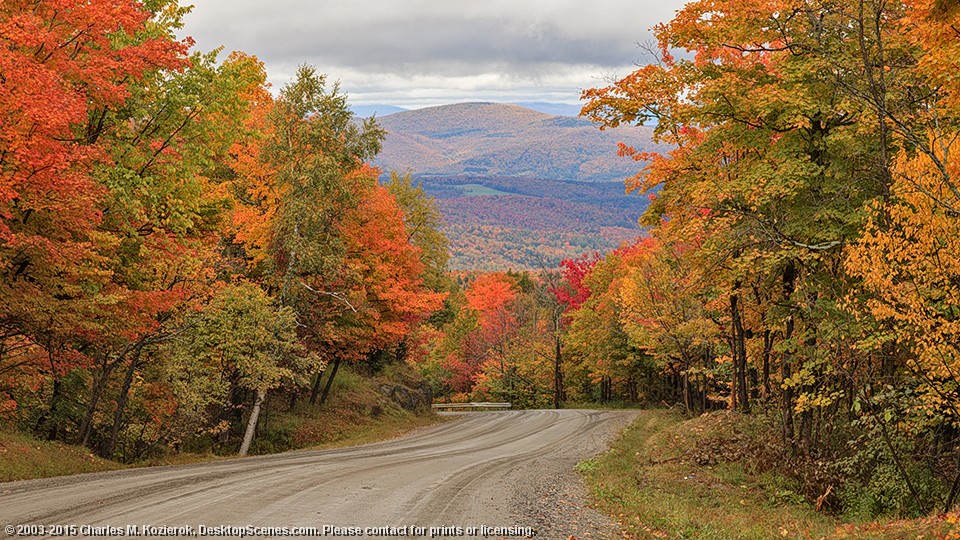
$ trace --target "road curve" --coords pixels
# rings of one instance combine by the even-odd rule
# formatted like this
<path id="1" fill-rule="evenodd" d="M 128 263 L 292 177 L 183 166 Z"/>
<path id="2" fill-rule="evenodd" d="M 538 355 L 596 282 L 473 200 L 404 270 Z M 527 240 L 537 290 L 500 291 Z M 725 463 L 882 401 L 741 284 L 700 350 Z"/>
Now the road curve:
<path id="1" fill-rule="evenodd" d="M 542 410 L 469 413 L 456 420 L 387 442 L 329 451 L 303 451 L 185 466 L 149 468 L 0 484 L 0 523 L 7 537 L 57 533 L 70 537 L 102 537 L 137 531 L 143 538 L 176 532 L 186 536 L 257 537 L 282 537 L 282 528 L 306 527 L 318 529 L 314 536 L 373 536 L 377 534 L 423 538 L 486 537 L 521 537 L 532 529 L 538 538 L 595 538 L 598 532 L 582 522 L 583 506 L 569 487 L 575 462 L 605 450 L 613 434 L 635 416 L 629 411 Z M 363 529 L 390 528 L 376 532 Z"/>

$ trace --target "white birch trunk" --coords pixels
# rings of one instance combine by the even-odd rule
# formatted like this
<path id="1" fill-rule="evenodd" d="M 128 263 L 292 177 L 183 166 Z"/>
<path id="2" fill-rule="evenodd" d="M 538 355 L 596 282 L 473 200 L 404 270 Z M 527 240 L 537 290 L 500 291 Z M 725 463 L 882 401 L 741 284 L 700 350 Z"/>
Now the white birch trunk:
<path id="1" fill-rule="evenodd" d="M 264 389 L 258 389 L 257 392 L 255 402 L 249 418 L 244 437 L 239 453 L 240 456 L 245 456 L 247 453 L 252 442 L 262 404 L 265 398 L 266 392 Z"/>

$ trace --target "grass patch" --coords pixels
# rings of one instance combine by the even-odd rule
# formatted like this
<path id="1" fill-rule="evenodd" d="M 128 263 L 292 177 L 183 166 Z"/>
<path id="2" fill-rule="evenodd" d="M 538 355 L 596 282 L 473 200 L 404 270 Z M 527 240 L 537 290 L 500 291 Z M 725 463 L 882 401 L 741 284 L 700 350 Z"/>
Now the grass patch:
<path id="1" fill-rule="evenodd" d="M 563 403 L 563 408 L 568 409 L 610 410 L 635 410 L 640 407 L 637 403 L 633 403 L 625 401 L 610 401 L 606 402 L 592 401 L 567 401 Z"/>
<path id="2" fill-rule="evenodd" d="M 941 516 L 920 520 L 855 524 L 843 524 L 832 517 L 815 511 L 793 487 L 790 479 L 770 472 L 757 473 L 751 462 L 756 456 L 742 450 L 751 436 L 750 425 L 734 414 L 722 412 L 687 420 L 677 412 L 664 410 L 646 410 L 625 430 L 607 453 L 578 465 L 579 472 L 585 477 L 592 501 L 597 509 L 613 516 L 621 526 L 624 538 L 741 539 L 821 539 L 844 538 L 884 539 L 907 538 L 914 539 L 951 538 L 958 516 Z"/>
<path id="3" fill-rule="evenodd" d="M 418 429 L 453 420 L 457 418 L 432 415 L 430 416 L 410 416 L 386 420 L 382 419 L 370 422 L 351 431 L 343 434 L 339 438 L 320 443 L 311 448 L 318 449 L 338 448 L 379 442 L 396 438 Z"/>
<path id="4" fill-rule="evenodd" d="M 62 443 L 39 440 L 24 434 L 7 431 L 0 431 L 0 482 L 50 477 L 81 473 L 106 471 L 125 468 L 124 465 L 97 457 L 85 448 Z"/>

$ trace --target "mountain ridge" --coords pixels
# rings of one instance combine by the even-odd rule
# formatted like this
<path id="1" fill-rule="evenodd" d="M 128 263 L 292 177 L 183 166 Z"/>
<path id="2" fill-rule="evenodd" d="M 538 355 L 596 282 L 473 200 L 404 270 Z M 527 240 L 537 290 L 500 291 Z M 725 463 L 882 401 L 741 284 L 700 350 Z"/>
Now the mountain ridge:
<path id="1" fill-rule="evenodd" d="M 631 126 L 601 131 L 589 121 L 577 117 L 553 115 L 536 111 L 519 105 L 475 102 L 439 106 L 393 113 L 378 118 L 378 122 L 387 132 L 381 151 L 373 163 L 385 171 L 409 172 L 417 176 L 440 176 L 472 175 L 545 178 L 563 181 L 586 181 L 597 182 L 620 181 L 636 173 L 638 164 L 617 155 L 618 143 L 623 142 L 642 150 L 656 150 L 664 148 L 652 142 L 652 127 Z"/>
<path id="2" fill-rule="evenodd" d="M 579 115 L 581 109 L 581 105 L 568 103 L 535 101 L 521 101 L 508 103 L 510 105 L 517 105 L 543 113 L 560 116 L 575 117 Z M 349 108 L 358 118 L 367 118 L 374 115 L 380 117 L 399 112 L 419 109 L 424 107 L 410 108 L 402 107 L 383 103 L 375 104 L 350 105 Z"/>

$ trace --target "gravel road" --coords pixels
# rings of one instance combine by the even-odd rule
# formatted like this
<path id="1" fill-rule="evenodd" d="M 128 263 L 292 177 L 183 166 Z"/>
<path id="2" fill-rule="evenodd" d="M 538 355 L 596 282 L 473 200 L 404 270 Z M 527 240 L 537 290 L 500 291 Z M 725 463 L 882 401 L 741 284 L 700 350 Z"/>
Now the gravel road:
<path id="1" fill-rule="evenodd" d="M 240 538 L 278 538 L 306 533 L 313 537 L 522 538 L 533 532 L 537 538 L 558 539 L 612 538 L 615 530 L 609 519 L 587 508 L 575 463 L 603 451 L 615 434 L 635 416 L 629 411 L 544 410 L 467 413 L 457 419 L 389 442 L 328 451 L 304 451 L 186 466 L 139 469 L 0 484 L 0 524 L 6 537 L 44 536 L 97 537 L 138 535 L 143 538 L 164 536 Z"/>

